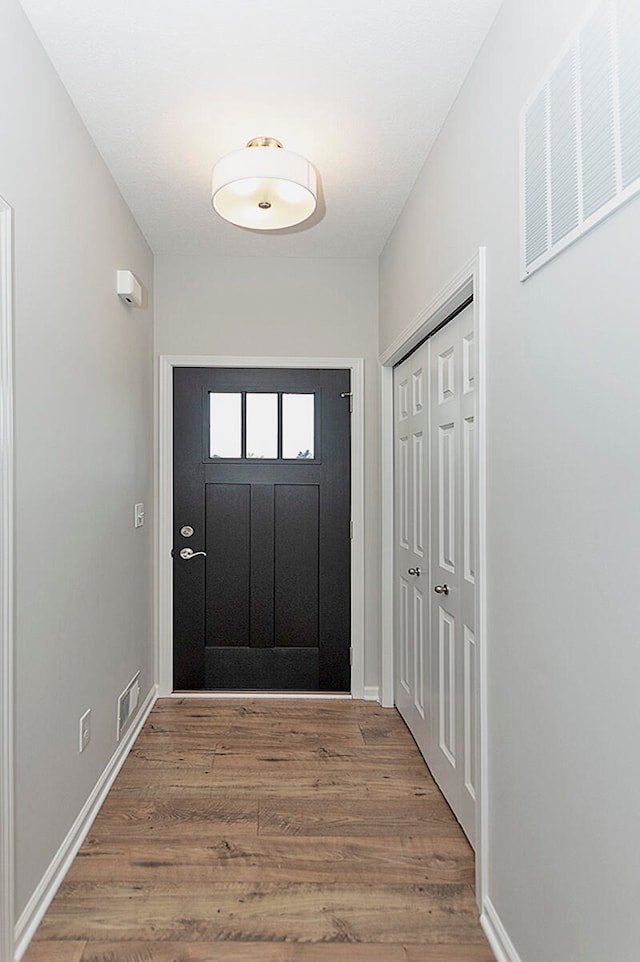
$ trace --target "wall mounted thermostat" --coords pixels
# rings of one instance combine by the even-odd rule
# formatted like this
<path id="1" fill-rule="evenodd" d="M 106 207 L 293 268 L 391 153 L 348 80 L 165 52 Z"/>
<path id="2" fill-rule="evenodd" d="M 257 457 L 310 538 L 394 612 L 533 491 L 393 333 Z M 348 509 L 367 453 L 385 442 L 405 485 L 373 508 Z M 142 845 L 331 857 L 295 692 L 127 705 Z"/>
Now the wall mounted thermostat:
<path id="1" fill-rule="evenodd" d="M 127 270 L 117 270 L 117 295 L 126 303 L 138 307 L 142 306 L 142 287 L 138 280 L 132 272 Z"/>

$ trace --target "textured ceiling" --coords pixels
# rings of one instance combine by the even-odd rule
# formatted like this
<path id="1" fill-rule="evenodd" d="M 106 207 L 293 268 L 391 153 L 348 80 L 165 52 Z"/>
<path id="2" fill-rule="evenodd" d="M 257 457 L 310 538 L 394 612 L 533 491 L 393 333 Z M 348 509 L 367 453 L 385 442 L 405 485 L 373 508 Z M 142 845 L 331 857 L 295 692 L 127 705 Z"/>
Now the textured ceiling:
<path id="1" fill-rule="evenodd" d="M 319 256 L 368 256 L 380 253 L 446 115 L 501 3 L 497 0 L 226 0 L 22 0 L 22 5 L 153 250 L 157 252 L 207 252 L 230 255 Z M 306 156 L 319 170 L 323 196 L 318 211 L 305 226 L 267 235 L 231 227 L 213 212 L 210 202 L 211 167 L 219 157 L 262 135 L 277 137 L 289 149 Z"/>

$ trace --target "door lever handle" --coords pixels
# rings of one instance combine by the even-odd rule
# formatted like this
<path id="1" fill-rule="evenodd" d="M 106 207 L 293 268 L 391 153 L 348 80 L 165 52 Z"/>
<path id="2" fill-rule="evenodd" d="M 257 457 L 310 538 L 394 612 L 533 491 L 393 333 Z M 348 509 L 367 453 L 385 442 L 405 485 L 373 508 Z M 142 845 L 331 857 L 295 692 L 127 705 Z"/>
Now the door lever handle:
<path id="1" fill-rule="evenodd" d="M 194 552 L 190 547 L 186 547 L 180 550 L 180 557 L 184 560 L 189 560 L 194 557 L 198 556 L 202 556 L 206 557 L 206 551 L 200 551 Z"/>

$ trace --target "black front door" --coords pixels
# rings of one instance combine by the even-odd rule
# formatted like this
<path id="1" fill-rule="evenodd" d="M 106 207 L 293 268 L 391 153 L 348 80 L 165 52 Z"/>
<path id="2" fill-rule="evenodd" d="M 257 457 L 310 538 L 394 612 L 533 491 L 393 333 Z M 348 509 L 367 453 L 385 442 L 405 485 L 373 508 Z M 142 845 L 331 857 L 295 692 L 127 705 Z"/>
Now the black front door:
<path id="1" fill-rule="evenodd" d="M 263 690 L 350 691 L 350 437 L 349 372 L 342 370 L 175 368 L 174 375 L 174 689 L 178 690 Z"/>

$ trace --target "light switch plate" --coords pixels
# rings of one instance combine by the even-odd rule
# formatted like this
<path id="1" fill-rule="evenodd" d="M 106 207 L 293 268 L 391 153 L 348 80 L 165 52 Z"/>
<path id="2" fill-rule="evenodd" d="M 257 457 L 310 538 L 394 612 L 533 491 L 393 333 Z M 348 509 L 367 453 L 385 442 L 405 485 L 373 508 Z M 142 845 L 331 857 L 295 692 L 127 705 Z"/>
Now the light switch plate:
<path id="1" fill-rule="evenodd" d="M 85 750 L 91 739 L 91 709 L 88 709 L 81 717 L 79 723 L 79 752 L 81 753 Z"/>
<path id="2" fill-rule="evenodd" d="M 144 507 L 144 503 L 136 503 L 134 506 L 134 527 L 137 528 L 143 526 L 144 522 L 145 511 Z"/>

